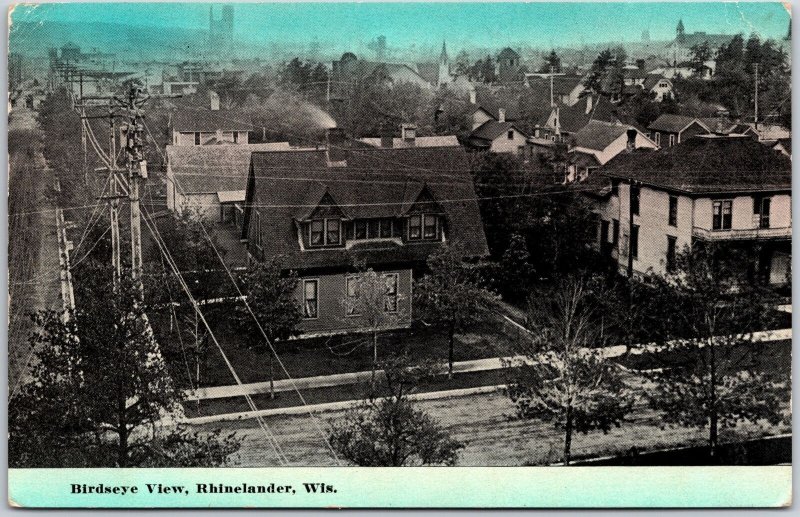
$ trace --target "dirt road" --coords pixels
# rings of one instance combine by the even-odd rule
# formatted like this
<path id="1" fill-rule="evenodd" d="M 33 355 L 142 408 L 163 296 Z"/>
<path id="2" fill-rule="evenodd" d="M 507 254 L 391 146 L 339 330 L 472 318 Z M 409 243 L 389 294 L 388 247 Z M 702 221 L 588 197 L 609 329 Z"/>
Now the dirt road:
<path id="1" fill-rule="evenodd" d="M 28 343 L 28 338 L 33 328 L 29 315 L 36 310 L 60 307 L 59 263 L 54 204 L 47 194 L 54 182 L 53 172 L 47 169 L 42 153 L 32 146 L 21 145 L 16 149 L 10 149 L 9 182 L 9 243 L 8 247 L 9 287 L 9 360 L 9 389 L 12 394 L 25 379 L 32 356 Z M 19 132 L 25 140 L 39 137 L 34 112 L 27 110 L 15 110 L 10 118 L 9 133 Z"/>

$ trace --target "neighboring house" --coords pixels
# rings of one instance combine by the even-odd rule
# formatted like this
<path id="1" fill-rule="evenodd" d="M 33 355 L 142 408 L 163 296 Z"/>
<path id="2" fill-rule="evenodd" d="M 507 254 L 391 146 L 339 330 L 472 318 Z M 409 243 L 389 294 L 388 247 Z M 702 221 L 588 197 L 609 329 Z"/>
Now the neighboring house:
<path id="1" fill-rule="evenodd" d="M 783 139 L 791 139 L 791 132 L 786 128 L 780 125 L 760 123 L 759 124 L 747 123 L 746 125 L 748 129 L 744 130 L 743 134 L 752 134 L 756 136 L 758 141 L 771 143 Z"/>
<path id="2" fill-rule="evenodd" d="M 672 81 L 660 74 L 649 73 L 646 77 L 642 86 L 644 90 L 650 94 L 654 95 L 654 101 L 661 102 L 665 99 L 674 97 Z"/>
<path id="3" fill-rule="evenodd" d="M 415 84 L 427 90 L 434 89 L 437 85 L 429 81 L 418 72 L 415 65 L 404 63 L 388 63 L 359 60 L 355 54 L 347 51 L 339 60 L 332 63 L 331 81 L 334 86 L 358 80 L 370 79 L 392 85 L 403 83 Z"/>
<path id="4" fill-rule="evenodd" d="M 505 47 L 497 56 L 496 59 L 497 75 L 500 83 L 523 83 L 527 71 L 526 67 L 521 64 L 521 56 L 515 51 L 509 47 Z"/>
<path id="5" fill-rule="evenodd" d="M 485 122 L 471 132 L 467 140 L 467 145 L 471 148 L 499 153 L 507 153 L 522 154 L 526 145 L 528 136 L 520 130 L 514 122 L 507 121 L 505 117 L 505 110 L 500 108 L 497 120 L 491 119 Z"/>
<path id="6" fill-rule="evenodd" d="M 651 139 L 633 126 L 593 120 L 577 132 L 574 136 L 574 145 L 570 149 L 570 163 L 567 169 L 568 173 L 567 182 L 578 181 L 583 181 L 599 168 L 621 153 L 630 152 L 636 149 L 655 149 L 659 148 Z"/>
<path id="7" fill-rule="evenodd" d="M 627 272 L 629 252 L 633 257 L 633 271 L 637 274 L 652 272 L 663 274 L 675 266 L 676 256 L 684 247 L 718 243 L 752 251 L 756 257 L 751 270 L 762 283 L 784 285 L 789 281 L 791 249 L 791 162 L 789 158 L 749 138 L 701 136 L 658 152 L 638 151 L 620 154 L 600 172 L 611 180 L 611 185 L 591 193 L 597 200 L 596 210 L 600 219 L 599 231 L 600 249 L 618 263 L 620 271 Z M 629 222 L 633 210 L 633 227 Z"/>
<path id="8" fill-rule="evenodd" d="M 192 214 L 207 220 L 231 221 L 240 225 L 251 152 L 257 151 L 282 150 L 291 150 L 288 142 L 239 145 L 182 146 L 166 145 L 167 208 L 177 214 L 188 209 Z"/>
<path id="9" fill-rule="evenodd" d="M 791 158 L 791 137 L 777 140 L 773 143 L 771 147 L 782 154 Z"/>
<path id="10" fill-rule="evenodd" d="M 579 102 L 572 106 L 565 106 L 557 105 L 551 108 L 548 115 L 540 124 L 533 136 L 540 138 L 548 138 L 555 141 L 567 141 L 590 122 L 596 120 L 607 122 L 619 122 L 619 118 L 616 116 L 614 107 L 606 97 L 601 95 L 587 95 Z"/>
<path id="11" fill-rule="evenodd" d="M 253 258 L 257 260 L 277 259 L 285 270 L 295 271 L 298 276 L 297 296 L 303 311 L 300 329 L 304 334 L 329 334 L 364 330 L 368 324 L 358 309 L 359 300 L 357 263 L 384 276 L 387 282 L 385 298 L 386 326 L 403 327 L 410 325 L 412 314 L 412 281 L 433 252 L 448 246 L 467 260 L 487 256 L 488 251 L 466 152 L 459 148 L 349 148 L 345 145 L 330 145 L 328 149 L 291 152 L 253 152 L 246 195 L 243 237 Z M 342 136 L 331 131 L 331 141 L 343 142 Z M 445 173 L 448 181 L 440 180 Z"/>
<path id="12" fill-rule="evenodd" d="M 709 80 L 713 77 L 716 66 L 716 61 L 706 61 L 700 71 L 697 70 L 688 64 L 677 64 L 673 66 L 669 66 L 652 69 L 650 73 L 653 74 L 661 75 L 668 79 L 696 77 L 705 80 Z"/>
<path id="13" fill-rule="evenodd" d="M 688 116 L 671 114 L 662 114 L 647 127 L 650 132 L 650 138 L 658 145 L 662 147 L 671 147 L 677 144 L 685 141 L 697 135 L 707 134 L 712 132 L 704 122 L 697 118 Z"/>
<path id="14" fill-rule="evenodd" d="M 416 135 L 416 126 L 409 124 L 402 124 L 400 130 L 401 130 L 400 137 L 396 137 L 390 132 L 380 137 L 371 137 L 361 138 L 356 141 L 372 147 L 397 148 L 420 147 L 459 147 L 460 144 L 456 135 L 448 135 L 426 136 L 420 137 Z"/>
<path id="15" fill-rule="evenodd" d="M 232 110 L 226 110 L 220 109 L 218 95 L 211 93 L 211 108 L 207 109 L 200 107 L 187 107 L 178 111 L 173 115 L 171 124 L 172 138 L 172 145 L 179 146 L 200 146 L 222 144 L 249 144 L 249 132 L 253 127 L 248 115 Z"/>
<path id="16" fill-rule="evenodd" d="M 583 76 L 579 75 L 554 75 L 552 79 L 553 102 L 562 104 L 568 106 L 572 106 L 578 103 L 581 95 L 584 90 L 583 80 Z M 539 91 L 541 96 L 545 97 L 550 95 L 551 82 L 548 74 L 526 74 L 526 85 L 530 88 Z"/>

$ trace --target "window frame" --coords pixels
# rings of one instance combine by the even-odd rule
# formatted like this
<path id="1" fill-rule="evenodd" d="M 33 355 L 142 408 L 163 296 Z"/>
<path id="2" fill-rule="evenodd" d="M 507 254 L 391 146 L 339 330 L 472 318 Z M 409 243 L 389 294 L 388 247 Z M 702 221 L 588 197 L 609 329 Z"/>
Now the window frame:
<path id="1" fill-rule="evenodd" d="M 669 195 L 668 216 L 668 225 L 673 227 L 677 227 L 678 211 L 678 196 L 673 195 Z"/>
<path id="2" fill-rule="evenodd" d="M 638 216 L 640 215 L 641 193 L 641 189 L 638 185 L 630 184 L 629 187 L 631 190 L 630 197 L 632 201 L 631 205 L 629 208 L 632 212 L 633 215 Z"/>
<path id="3" fill-rule="evenodd" d="M 675 145 L 676 141 L 676 135 L 674 134 L 670 134 L 669 137 L 669 147 L 671 147 Z"/>
<path id="4" fill-rule="evenodd" d="M 431 214 L 422 214 L 422 240 L 430 240 L 432 241 L 437 240 L 438 235 L 439 225 L 438 216 Z M 431 219 L 433 220 L 433 235 L 429 237 L 427 233 L 426 233 L 429 226 L 426 222 Z"/>
<path id="5" fill-rule="evenodd" d="M 200 146 L 201 144 L 201 133 L 199 132 L 193 132 L 194 140 L 194 145 L 196 146 Z"/>
<path id="6" fill-rule="evenodd" d="M 414 214 L 409 216 L 408 221 L 408 241 L 421 241 L 423 234 L 423 214 Z M 413 229 L 417 229 L 419 233 L 416 237 L 412 235 Z M 416 225 L 411 223 L 413 219 L 418 219 L 419 223 Z"/>
<path id="7" fill-rule="evenodd" d="M 233 131 L 233 142 L 234 144 L 238 144 L 239 142 L 239 132 L 237 131 Z"/>
<path id="8" fill-rule="evenodd" d="M 754 202 L 754 215 L 759 216 L 757 229 L 766 229 L 770 228 L 771 218 L 771 206 L 772 196 L 758 196 L 753 198 Z M 765 204 L 767 208 L 765 212 L 764 208 Z"/>
<path id="9" fill-rule="evenodd" d="M 345 276 L 345 295 L 347 302 L 345 309 L 345 317 L 357 317 L 363 314 L 359 306 L 360 292 L 359 275 L 352 274 Z M 355 295 L 350 295 L 350 286 L 352 281 L 355 285 Z"/>
<path id="10" fill-rule="evenodd" d="M 328 246 L 341 245 L 342 241 L 342 224 L 340 219 L 334 218 L 325 218 L 324 221 L 325 245 Z M 329 239 L 330 235 L 329 222 L 335 222 L 337 227 L 336 231 L 337 239 L 334 243 Z"/>
<path id="11" fill-rule="evenodd" d="M 309 237 L 308 241 L 310 247 L 325 247 L 325 219 L 314 219 L 309 222 Z M 320 236 L 320 243 L 314 243 L 314 237 L 315 233 L 318 233 Z M 314 228 L 315 223 L 319 223 L 321 227 L 319 231 L 315 231 Z"/>
<path id="12" fill-rule="evenodd" d="M 712 231 L 727 231 L 732 229 L 732 211 L 733 199 L 720 199 L 712 201 Z M 726 205 L 729 209 L 729 213 L 727 219 L 728 223 L 726 228 L 725 222 L 726 220 L 725 213 L 725 209 Z M 719 214 L 717 214 L 717 207 L 719 207 Z"/>
<path id="13" fill-rule="evenodd" d="M 629 249 L 628 251 L 634 260 L 638 260 L 639 242 L 639 233 L 640 229 L 639 225 L 634 224 L 631 229 L 629 239 Z"/>
<path id="14" fill-rule="evenodd" d="M 620 221 L 617 219 L 612 219 L 612 243 L 615 248 L 619 245 L 620 228 Z"/>
<path id="15" fill-rule="evenodd" d="M 384 298 L 384 312 L 392 314 L 398 313 L 399 309 L 399 273 L 385 273 L 381 276 L 385 278 L 394 278 L 394 293 L 389 293 L 389 285 L 387 282 L 386 291 Z M 393 298 L 393 309 L 389 309 L 389 300 Z"/>
<path id="16" fill-rule="evenodd" d="M 665 266 L 667 273 L 673 273 L 676 267 L 677 247 L 677 237 L 671 235 L 667 235 L 667 248 L 666 255 Z"/>
<path id="17" fill-rule="evenodd" d="M 507 131 L 507 139 L 509 140 L 513 140 L 514 138 L 514 130 L 512 129 Z"/>
<path id="18" fill-rule="evenodd" d="M 319 278 L 310 278 L 308 279 L 303 279 L 302 286 L 303 290 L 302 294 L 303 300 L 303 320 L 314 320 L 319 319 Z M 314 301 L 314 316 L 308 316 L 307 303 L 310 299 Z M 314 284 L 314 298 L 308 298 L 307 293 L 307 284 Z"/>
<path id="19" fill-rule="evenodd" d="M 660 146 L 661 144 L 661 133 L 657 131 L 655 132 L 654 133 L 654 140 L 657 146 Z"/>

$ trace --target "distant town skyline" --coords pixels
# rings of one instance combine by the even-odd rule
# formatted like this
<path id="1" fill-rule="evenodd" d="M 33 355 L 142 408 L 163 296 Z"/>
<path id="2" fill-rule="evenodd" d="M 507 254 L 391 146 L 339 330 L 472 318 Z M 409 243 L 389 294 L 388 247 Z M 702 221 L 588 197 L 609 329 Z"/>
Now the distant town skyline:
<path id="1" fill-rule="evenodd" d="M 779 39 L 786 35 L 790 18 L 786 7 L 780 3 L 719 2 L 697 3 L 537 3 L 327 3 L 234 4 L 234 36 L 237 41 L 263 46 L 278 42 L 285 44 L 306 44 L 312 40 L 324 41 L 338 48 L 360 47 L 381 35 L 386 36 L 389 47 L 424 48 L 441 44 L 444 39 L 454 52 L 464 47 L 498 47 L 506 45 L 525 45 L 542 48 L 555 47 L 577 47 L 606 42 L 639 42 L 646 30 L 651 41 L 674 39 L 677 21 L 682 19 L 688 33 L 698 32 L 748 35 L 754 32 L 765 38 Z M 199 3 L 129 3 L 107 4 L 70 3 L 16 6 L 11 16 L 12 23 L 21 22 L 110 23 L 165 28 L 208 30 L 209 10 L 213 7 L 217 16 L 225 4 Z M 93 41 L 80 40 L 75 42 L 90 47 Z M 91 30 L 84 33 L 91 40 Z"/>

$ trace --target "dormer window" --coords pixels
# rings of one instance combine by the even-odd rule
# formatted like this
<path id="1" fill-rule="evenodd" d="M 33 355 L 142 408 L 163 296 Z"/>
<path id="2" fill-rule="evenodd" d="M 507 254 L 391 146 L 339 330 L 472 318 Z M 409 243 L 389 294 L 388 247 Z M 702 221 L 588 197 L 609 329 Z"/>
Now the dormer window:
<path id="1" fill-rule="evenodd" d="M 309 225 L 309 243 L 311 247 L 324 246 L 333 246 L 341 244 L 341 221 L 338 219 L 317 219 L 311 221 Z"/>
<path id="2" fill-rule="evenodd" d="M 418 215 L 411 215 L 409 218 L 409 226 L 408 239 L 412 241 L 415 240 L 436 240 L 438 237 L 438 216 L 430 214 L 420 214 Z"/>

